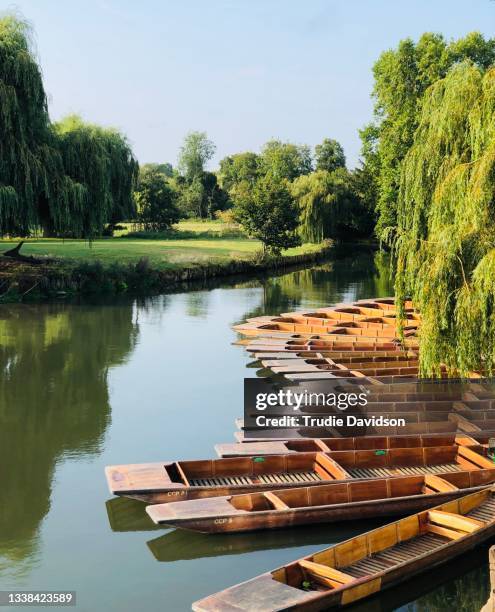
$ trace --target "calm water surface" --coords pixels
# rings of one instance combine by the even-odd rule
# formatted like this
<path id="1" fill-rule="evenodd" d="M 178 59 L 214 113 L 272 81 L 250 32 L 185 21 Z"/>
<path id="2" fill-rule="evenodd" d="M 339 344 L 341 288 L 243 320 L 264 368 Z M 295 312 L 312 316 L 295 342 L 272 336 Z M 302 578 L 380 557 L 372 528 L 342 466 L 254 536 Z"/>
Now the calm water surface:
<path id="1" fill-rule="evenodd" d="M 382 256 L 367 252 L 358 252 L 327 264 L 266 279 L 225 283 L 220 287 L 137 300 L 98 304 L 0 305 L 0 477 L 2 497 L 0 508 L 0 589 L 64 589 L 77 591 L 77 610 L 86 612 L 187 611 L 194 600 L 370 528 L 371 524 L 324 526 L 261 533 L 214 537 L 153 527 L 142 504 L 124 499 L 109 499 L 102 468 L 108 464 L 214 457 L 213 444 L 233 441 L 234 418 L 242 414 L 242 379 L 257 373 L 248 367 L 250 356 L 232 343 L 236 338 L 229 326 L 249 316 L 392 294 L 388 269 Z M 479 610 L 488 594 L 485 550 L 457 564 L 360 606 L 360 610 Z"/>

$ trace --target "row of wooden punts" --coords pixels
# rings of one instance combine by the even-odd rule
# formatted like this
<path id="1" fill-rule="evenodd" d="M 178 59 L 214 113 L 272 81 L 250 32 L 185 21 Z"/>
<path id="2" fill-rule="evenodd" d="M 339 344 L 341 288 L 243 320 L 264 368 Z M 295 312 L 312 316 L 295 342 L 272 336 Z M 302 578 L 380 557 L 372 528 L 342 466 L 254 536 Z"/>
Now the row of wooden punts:
<path id="1" fill-rule="evenodd" d="M 345 541 L 194 603 L 194 611 L 237 611 L 324 610 L 353 603 L 466 552 L 495 534 L 495 392 L 480 373 L 473 372 L 470 380 L 453 384 L 449 381 L 421 382 L 418 378 L 420 315 L 409 301 L 405 306 L 406 319 L 400 339 L 397 334 L 397 315 L 393 298 L 382 298 L 311 311 L 253 318 L 233 328 L 248 339 L 240 341 L 266 373 L 294 382 L 327 380 L 364 385 L 368 402 L 356 412 L 363 416 L 388 415 L 405 420 L 402 427 L 367 427 L 364 436 L 349 436 L 334 426 L 326 430 L 306 428 L 269 432 L 267 438 L 245 427 L 242 418 L 237 420 L 236 442 L 215 445 L 219 458 L 110 466 L 105 469 L 110 493 L 146 502 L 146 512 L 155 524 L 175 527 L 206 534 L 235 533 L 392 516 L 410 516 Z M 318 410 L 306 405 L 301 411 L 317 415 Z"/>

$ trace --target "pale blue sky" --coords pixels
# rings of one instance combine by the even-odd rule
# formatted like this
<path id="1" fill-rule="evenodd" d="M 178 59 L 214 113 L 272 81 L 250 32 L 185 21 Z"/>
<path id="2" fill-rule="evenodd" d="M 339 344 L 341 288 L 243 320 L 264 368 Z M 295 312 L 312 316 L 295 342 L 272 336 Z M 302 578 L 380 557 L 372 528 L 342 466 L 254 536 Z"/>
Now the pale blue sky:
<path id="1" fill-rule="evenodd" d="M 119 127 L 127 134 L 140 162 L 169 161 L 175 165 L 179 146 L 189 130 L 205 130 L 218 148 L 212 167 L 225 155 L 246 150 L 258 151 L 264 142 L 273 137 L 314 146 L 325 137 L 334 137 L 343 143 L 350 167 L 357 162 L 360 146 L 357 130 L 371 118 L 372 65 L 382 50 L 395 46 L 402 37 L 417 37 L 424 31 L 442 32 L 447 38 L 462 36 L 474 29 L 495 36 L 495 2 L 488 0 L 417 0 L 410 2 L 391 0 L 131 0 L 19 0 L 13 4 L 0 2 L 2 9 L 16 8 L 32 23 L 53 119 L 71 112 L 81 113 L 86 120 Z"/>

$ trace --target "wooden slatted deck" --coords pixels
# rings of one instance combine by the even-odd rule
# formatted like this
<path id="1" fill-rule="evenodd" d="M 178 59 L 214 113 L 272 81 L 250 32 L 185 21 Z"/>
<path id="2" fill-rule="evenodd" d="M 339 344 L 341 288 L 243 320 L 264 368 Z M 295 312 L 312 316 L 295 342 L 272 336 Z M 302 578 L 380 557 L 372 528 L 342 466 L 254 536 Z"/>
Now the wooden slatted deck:
<path id="1" fill-rule="evenodd" d="M 427 533 L 411 540 L 399 543 L 392 547 L 360 560 L 349 566 L 340 570 L 356 578 L 360 578 L 377 573 L 404 562 L 413 560 L 417 556 L 430 552 L 448 542 L 450 539 L 431 533 Z"/>
<path id="2" fill-rule="evenodd" d="M 451 463 L 447 464 L 443 464 L 424 466 L 412 466 L 390 467 L 346 468 L 348 473 L 354 478 L 367 478 L 386 477 L 398 475 L 415 475 L 430 474 L 461 471 L 459 465 L 455 463 Z"/>
<path id="3" fill-rule="evenodd" d="M 189 478 L 189 482 L 191 486 L 224 486 L 247 485 L 263 483 L 264 484 L 285 484 L 290 483 L 298 484 L 322 480 L 320 476 L 315 472 L 311 471 L 301 471 L 299 472 L 292 472 L 265 474 L 260 474 L 256 476 L 243 475 L 239 476 L 220 476 L 197 478 Z"/>
<path id="4" fill-rule="evenodd" d="M 488 521 L 492 520 L 495 516 L 495 499 L 491 497 L 480 505 L 466 514 L 467 517 L 472 518 L 483 521 Z"/>
<path id="5" fill-rule="evenodd" d="M 420 555 L 430 552 L 435 549 L 450 541 L 448 538 L 432 533 L 426 533 L 418 537 L 395 545 L 391 547 L 362 559 L 351 565 L 340 570 L 356 578 L 361 578 L 387 569 L 394 566 L 411 560 Z M 466 514 L 466 517 L 471 518 L 485 522 L 491 521 L 495 516 L 495 499 L 492 496 L 483 503 Z"/>

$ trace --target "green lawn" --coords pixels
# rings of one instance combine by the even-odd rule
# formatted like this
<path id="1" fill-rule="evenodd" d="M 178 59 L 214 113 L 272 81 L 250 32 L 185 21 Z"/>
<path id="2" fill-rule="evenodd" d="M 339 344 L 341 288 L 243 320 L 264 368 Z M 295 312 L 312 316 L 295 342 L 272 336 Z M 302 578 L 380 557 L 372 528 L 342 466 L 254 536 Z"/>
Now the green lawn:
<path id="1" fill-rule="evenodd" d="M 94 241 L 90 245 L 85 240 L 29 239 L 23 246 L 22 253 L 26 255 L 43 255 L 74 260 L 99 260 L 106 264 L 116 262 L 125 263 L 147 257 L 153 265 L 162 268 L 179 268 L 190 264 L 211 262 L 220 263 L 235 259 L 247 259 L 262 247 L 258 241 L 241 238 L 235 239 L 211 238 L 207 239 L 165 240 L 108 238 Z M 283 254 L 295 254 L 318 250 L 321 245 L 310 244 L 288 250 Z M 184 222 L 189 224 L 188 231 L 204 232 L 207 224 L 202 222 Z M 17 241 L 0 240 L 0 252 L 13 247 Z M 200 225 L 197 231 L 191 228 L 193 223 Z"/>

